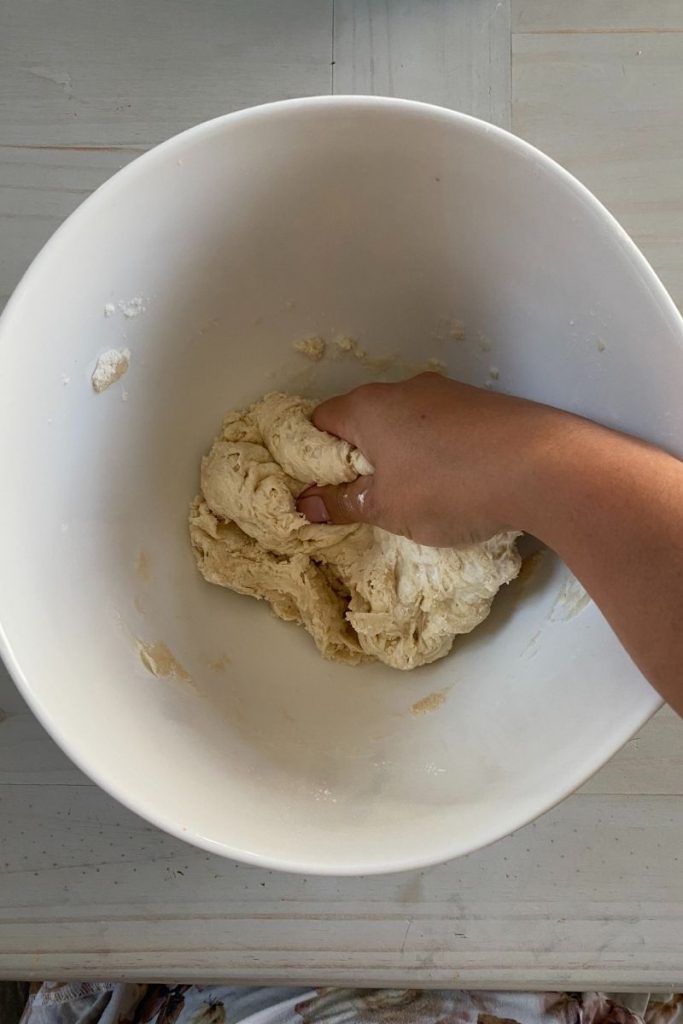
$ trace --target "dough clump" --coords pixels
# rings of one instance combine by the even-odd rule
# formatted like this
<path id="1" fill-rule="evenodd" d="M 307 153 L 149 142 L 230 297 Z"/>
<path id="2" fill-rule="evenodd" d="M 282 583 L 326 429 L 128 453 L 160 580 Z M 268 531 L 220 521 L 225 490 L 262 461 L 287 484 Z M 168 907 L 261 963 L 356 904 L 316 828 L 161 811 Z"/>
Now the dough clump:
<path id="1" fill-rule="evenodd" d="M 295 498 L 310 484 L 342 484 L 374 470 L 362 454 L 344 441 L 315 429 L 310 417 L 317 402 L 273 392 L 247 409 L 230 412 L 224 420 L 222 431 L 201 463 L 201 492 L 191 506 L 190 536 L 199 570 L 207 581 L 268 602 L 277 616 L 304 626 L 325 658 L 351 664 L 377 660 L 406 671 L 448 655 L 456 635 L 469 632 L 487 616 L 498 588 L 516 576 L 521 565 L 513 532 L 502 533 L 481 544 L 456 549 L 430 548 L 364 524 L 340 526 L 310 524 L 296 509 Z"/>

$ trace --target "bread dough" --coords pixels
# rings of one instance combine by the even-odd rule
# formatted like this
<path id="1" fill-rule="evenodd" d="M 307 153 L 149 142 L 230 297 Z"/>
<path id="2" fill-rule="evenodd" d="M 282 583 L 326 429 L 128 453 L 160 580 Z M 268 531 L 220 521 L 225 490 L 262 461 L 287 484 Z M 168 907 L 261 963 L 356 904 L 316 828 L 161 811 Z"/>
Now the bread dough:
<path id="1" fill-rule="evenodd" d="M 501 533 L 486 542 L 457 549 L 430 548 L 364 524 L 341 526 L 311 524 L 296 510 L 295 499 L 310 483 L 339 484 L 374 471 L 363 455 L 347 443 L 314 428 L 310 418 L 316 402 L 274 392 L 247 409 L 228 413 L 221 432 L 201 466 L 201 492 L 192 504 L 190 519 L 191 540 L 200 572 L 210 582 L 269 602 L 278 617 L 304 625 L 325 657 L 350 664 L 378 660 L 404 671 L 448 655 L 456 635 L 469 632 L 487 616 L 498 587 L 516 577 L 521 563 L 515 546 L 516 532 Z"/>

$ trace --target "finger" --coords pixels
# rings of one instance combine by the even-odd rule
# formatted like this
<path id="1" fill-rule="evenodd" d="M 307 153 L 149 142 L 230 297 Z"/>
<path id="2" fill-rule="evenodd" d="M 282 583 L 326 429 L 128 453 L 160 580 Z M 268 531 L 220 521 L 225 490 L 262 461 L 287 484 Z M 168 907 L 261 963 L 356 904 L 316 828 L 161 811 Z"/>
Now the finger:
<path id="1" fill-rule="evenodd" d="M 359 522 L 371 522 L 373 512 L 372 493 L 373 477 L 365 476 L 348 483 L 336 486 L 310 487 L 300 495 L 296 503 L 298 511 L 312 523 L 349 524 Z"/>
<path id="2" fill-rule="evenodd" d="M 354 420 L 352 408 L 351 394 L 334 397 L 323 402 L 314 409 L 312 416 L 312 422 L 317 428 L 349 442 L 359 448 L 357 424 Z"/>

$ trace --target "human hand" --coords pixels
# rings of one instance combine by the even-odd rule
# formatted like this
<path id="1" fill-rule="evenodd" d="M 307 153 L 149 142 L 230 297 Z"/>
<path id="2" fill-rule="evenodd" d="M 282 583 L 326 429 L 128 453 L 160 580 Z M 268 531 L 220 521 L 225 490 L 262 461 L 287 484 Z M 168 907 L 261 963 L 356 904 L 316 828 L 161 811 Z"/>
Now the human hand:
<path id="1" fill-rule="evenodd" d="M 366 522 L 431 546 L 457 546 L 483 540 L 506 528 L 532 533 L 558 552 L 589 592 L 645 676 L 683 716 L 683 632 L 680 628 L 680 608 L 683 601 L 683 462 L 642 441 L 553 408 L 471 387 L 433 374 L 423 374 L 400 384 L 370 384 L 320 404 L 312 415 L 315 425 L 356 445 L 374 466 L 375 473 L 339 487 L 310 487 L 297 501 L 298 510 L 314 522 Z"/>
<path id="2" fill-rule="evenodd" d="M 322 403 L 314 410 L 313 421 L 318 428 L 345 439 L 358 448 L 374 466 L 375 473 L 345 485 L 308 488 L 297 502 L 298 510 L 313 522 L 366 522 L 431 546 L 455 546 L 483 540 L 504 529 L 528 529 L 534 515 L 526 514 L 537 490 L 536 470 L 541 452 L 547 450 L 560 430 L 587 422 L 546 406 L 468 386 L 433 373 L 426 373 L 397 384 L 368 384 Z"/>

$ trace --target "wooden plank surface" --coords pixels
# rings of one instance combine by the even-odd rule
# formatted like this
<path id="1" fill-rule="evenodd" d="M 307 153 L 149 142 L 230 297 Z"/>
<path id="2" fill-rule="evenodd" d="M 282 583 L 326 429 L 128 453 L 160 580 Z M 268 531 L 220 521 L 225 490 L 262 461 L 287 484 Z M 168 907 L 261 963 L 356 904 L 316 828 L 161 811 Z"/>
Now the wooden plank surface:
<path id="1" fill-rule="evenodd" d="M 654 266 L 680 308 L 683 304 L 683 79 L 683 32 L 649 33 L 594 33 L 586 34 L 517 34 L 513 36 L 513 130 L 549 153 L 580 178 L 604 202 L 626 228 Z"/>
<path id="2" fill-rule="evenodd" d="M 0 39 L 0 136 L 3 145 L 148 146 L 198 122 L 249 105 L 300 95 L 329 93 L 331 82 L 331 46 L 332 0 L 203 0 L 117 0 L 113 3 L 102 0 L 8 0 L 3 5 Z"/>
<path id="3" fill-rule="evenodd" d="M 242 107 L 274 100 L 331 91 L 332 0 L 298 0 L 283 5 L 277 0 L 156 0 L 152 2 L 91 0 L 8 0 L 0 15 L 0 302 L 4 304 L 29 262 L 63 219 L 99 184 L 145 149 L 194 124 Z"/>
<path id="4" fill-rule="evenodd" d="M 103 976 L 205 980 L 230 977 L 237 980 L 318 983 L 503 985 L 508 987 L 673 986 L 681 983 L 683 891 L 683 774 L 680 721 L 664 712 L 585 789 L 533 824 L 482 852 L 429 870 L 380 878 L 326 879 L 279 874 L 234 864 L 194 849 L 142 822 L 84 779 L 50 741 L 8 685 L 3 685 L 0 703 L 6 715 L 0 727 L 0 806 L 4 825 L 0 851 L 0 974 L 6 977 Z M 668 751 L 677 746 L 677 761 Z"/>
<path id="5" fill-rule="evenodd" d="M 512 31 L 516 33 L 534 32 L 573 33 L 584 35 L 595 32 L 606 33 L 683 31 L 683 4 L 678 0 L 568 0 L 512 0 Z"/>
<path id="6" fill-rule="evenodd" d="M 510 112 L 510 13 L 508 0 L 479 0 L 475 2 L 454 2 L 447 0 L 417 4 L 410 0 L 335 0 L 333 90 L 337 94 L 378 94 L 414 99 L 454 108 L 509 128 Z"/>
<path id="7" fill-rule="evenodd" d="M 92 785 L 51 742 L 0 669 L 0 976 L 272 981 L 300 983 L 447 985 L 525 988 L 662 988 L 683 986 L 683 725 L 671 712 L 662 712 L 576 795 L 534 824 L 482 852 L 427 871 L 379 878 L 325 879 L 275 874 L 213 857 L 155 831 Z M 626 223 L 681 302 L 681 194 L 681 13 L 679 0 L 513 0 L 512 7 L 500 0 L 334 0 L 145 0 L 60 0 L 6 0 L 0 22 L 0 298 L 7 296 L 35 251 L 84 196 L 137 153 L 193 122 L 256 102 L 319 92 L 381 92 L 440 102 L 508 125 L 512 98 L 512 126 L 577 172 Z"/>
<path id="8" fill-rule="evenodd" d="M 98 186 L 142 151 L 142 147 L 100 148 L 79 149 L 41 147 L 37 145 L 5 146 L 0 144 L 0 309 L 4 305 L 15 286 L 35 255 L 65 218 Z"/>

